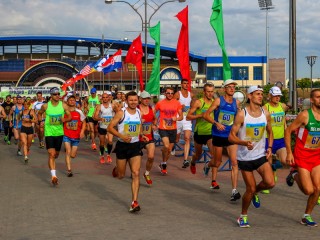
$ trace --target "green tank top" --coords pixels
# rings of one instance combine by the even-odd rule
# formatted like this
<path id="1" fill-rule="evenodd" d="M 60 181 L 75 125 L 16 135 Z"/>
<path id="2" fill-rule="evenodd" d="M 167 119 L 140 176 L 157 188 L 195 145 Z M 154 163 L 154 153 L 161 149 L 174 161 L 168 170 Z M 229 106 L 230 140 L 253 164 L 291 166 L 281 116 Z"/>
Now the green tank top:
<path id="1" fill-rule="evenodd" d="M 276 107 L 271 106 L 270 103 L 265 104 L 266 107 L 269 112 L 270 112 L 271 120 L 272 131 L 274 136 L 274 139 L 279 139 L 284 138 L 284 134 L 285 128 L 284 129 L 285 117 L 285 113 L 283 108 L 282 107 L 282 103 L 279 102 L 278 106 Z"/>
<path id="2" fill-rule="evenodd" d="M 94 98 L 93 99 L 90 95 L 89 97 L 88 102 L 89 112 L 88 110 L 88 115 L 86 116 L 91 117 L 92 117 L 96 106 L 98 104 L 100 104 L 98 96 L 97 96 Z"/>
<path id="3" fill-rule="evenodd" d="M 45 129 L 44 127 L 45 132 L 45 136 L 62 136 L 64 135 L 63 124 L 61 120 L 65 112 L 64 110 L 62 101 L 59 101 L 58 105 L 57 106 L 53 106 L 51 102 L 49 100 L 47 108 L 45 112 L 46 113 L 45 124 Z"/>
<path id="4" fill-rule="evenodd" d="M 198 118 L 196 119 L 195 132 L 199 133 L 197 134 L 199 135 L 211 135 L 212 128 L 212 124 L 208 122 L 202 118 Z M 201 108 L 197 109 L 195 113 L 198 114 L 199 114 L 203 113 L 208 110 L 211 105 L 213 101 L 212 99 L 211 103 L 205 103 L 203 98 L 199 99 L 199 100 L 201 103 Z M 213 113 L 210 114 L 213 116 Z"/>
<path id="5" fill-rule="evenodd" d="M 304 127 L 310 132 L 320 132 L 320 121 L 317 121 L 315 118 L 311 108 L 309 110 L 308 108 L 308 113 L 309 119 L 308 124 Z"/>

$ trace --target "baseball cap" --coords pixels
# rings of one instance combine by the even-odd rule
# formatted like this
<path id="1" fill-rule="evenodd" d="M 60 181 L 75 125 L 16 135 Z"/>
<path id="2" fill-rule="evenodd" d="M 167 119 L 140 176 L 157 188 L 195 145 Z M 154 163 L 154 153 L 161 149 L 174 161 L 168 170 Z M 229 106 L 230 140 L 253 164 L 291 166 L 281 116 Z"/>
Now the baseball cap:
<path id="1" fill-rule="evenodd" d="M 92 94 L 96 93 L 97 92 L 96 88 L 92 88 L 90 92 Z"/>
<path id="2" fill-rule="evenodd" d="M 151 96 L 147 91 L 143 91 L 140 95 L 141 98 L 151 98 Z"/>
<path id="3" fill-rule="evenodd" d="M 58 87 L 54 87 L 50 89 L 50 94 L 60 93 L 60 91 Z"/>
<path id="4" fill-rule="evenodd" d="M 225 81 L 222 85 L 224 87 L 228 85 L 233 84 L 237 85 L 237 82 L 232 79 L 229 79 Z"/>
<path id="5" fill-rule="evenodd" d="M 280 88 L 276 86 L 272 86 L 274 87 L 270 88 L 269 93 L 273 96 L 282 96 L 282 93 Z"/>
<path id="6" fill-rule="evenodd" d="M 250 94 L 256 91 L 262 91 L 264 90 L 260 87 L 262 86 L 257 85 L 259 86 L 252 86 L 248 88 L 247 93 Z"/>
<path id="7" fill-rule="evenodd" d="M 22 96 L 21 95 L 17 95 L 16 98 L 22 98 Z"/>
<path id="8" fill-rule="evenodd" d="M 108 95 L 112 95 L 113 94 L 109 91 L 104 92 Z"/>

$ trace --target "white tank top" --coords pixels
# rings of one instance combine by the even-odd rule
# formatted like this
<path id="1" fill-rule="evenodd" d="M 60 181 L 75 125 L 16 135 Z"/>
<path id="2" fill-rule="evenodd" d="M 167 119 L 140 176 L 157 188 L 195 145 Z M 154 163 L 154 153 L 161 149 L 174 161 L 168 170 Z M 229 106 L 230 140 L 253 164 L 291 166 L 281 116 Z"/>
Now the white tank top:
<path id="1" fill-rule="evenodd" d="M 265 114 L 261 107 L 262 114 L 257 118 L 251 116 L 246 109 L 243 109 L 245 116 L 243 126 L 241 126 L 238 135 L 240 139 L 252 142 L 254 146 L 252 150 L 248 150 L 246 146 L 238 145 L 237 158 L 240 161 L 249 161 L 256 160 L 264 156 L 265 156 L 265 148 L 266 128 L 267 122 Z"/>
<path id="2" fill-rule="evenodd" d="M 139 142 L 139 137 L 141 125 L 141 117 L 140 110 L 138 109 L 136 109 L 136 113 L 132 115 L 124 108 L 121 109 L 123 110 L 120 110 L 124 112 L 124 115 L 118 125 L 118 132 L 125 135 L 130 135 L 132 138 L 130 142 L 130 143 Z M 118 140 L 122 142 L 123 142 L 123 140 L 119 138 Z"/>
<path id="3" fill-rule="evenodd" d="M 184 118 L 182 119 L 185 120 L 186 120 L 186 117 L 190 108 L 191 100 L 192 100 L 191 98 L 191 94 L 192 93 L 188 92 L 188 96 L 185 98 L 182 94 L 180 90 L 179 92 L 179 101 L 183 106 L 184 104 L 184 108 L 182 109 Z"/>
<path id="4" fill-rule="evenodd" d="M 108 126 L 114 115 L 114 114 L 111 103 L 110 102 L 107 108 L 102 104 L 101 105 L 100 114 L 100 118 L 104 118 L 102 119 L 104 120 L 99 123 L 99 127 L 103 129 L 107 129 Z"/>

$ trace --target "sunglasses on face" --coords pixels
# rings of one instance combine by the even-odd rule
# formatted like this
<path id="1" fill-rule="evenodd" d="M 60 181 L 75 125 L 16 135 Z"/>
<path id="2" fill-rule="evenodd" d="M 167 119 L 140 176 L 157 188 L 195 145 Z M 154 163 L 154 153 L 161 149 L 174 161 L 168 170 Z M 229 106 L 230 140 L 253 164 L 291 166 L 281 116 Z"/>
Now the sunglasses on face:
<path id="1" fill-rule="evenodd" d="M 58 96 L 56 95 L 60 96 L 60 93 L 55 93 L 51 95 L 56 96 Z"/>
<path id="2" fill-rule="evenodd" d="M 174 95 L 174 93 L 172 92 L 167 92 L 166 95 Z"/>

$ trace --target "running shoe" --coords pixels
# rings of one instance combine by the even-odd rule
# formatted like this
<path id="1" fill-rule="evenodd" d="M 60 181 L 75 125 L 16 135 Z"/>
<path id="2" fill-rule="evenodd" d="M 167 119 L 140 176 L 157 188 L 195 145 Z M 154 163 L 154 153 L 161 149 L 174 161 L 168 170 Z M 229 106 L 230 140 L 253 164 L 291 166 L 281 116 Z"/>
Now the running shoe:
<path id="1" fill-rule="evenodd" d="M 54 186 L 58 185 L 58 178 L 55 176 L 53 176 L 51 180 L 51 181 Z"/>
<path id="2" fill-rule="evenodd" d="M 107 164 L 111 164 L 112 163 L 112 159 L 110 155 L 107 155 L 106 158 L 106 162 Z"/>
<path id="3" fill-rule="evenodd" d="M 67 177 L 72 177 L 73 175 L 72 171 L 71 170 L 67 170 Z"/>
<path id="4" fill-rule="evenodd" d="M 210 167 L 208 167 L 208 163 L 207 161 L 204 165 L 203 170 L 203 174 L 206 176 L 208 176 L 210 169 Z"/>
<path id="5" fill-rule="evenodd" d="M 92 146 L 92 150 L 96 150 L 97 148 L 95 143 L 92 143 L 91 148 Z"/>
<path id="6" fill-rule="evenodd" d="M 131 213 L 137 212 L 140 211 L 141 208 L 140 207 L 137 201 L 134 201 L 131 205 L 129 211 Z"/>
<path id="7" fill-rule="evenodd" d="M 167 171 L 166 166 L 167 168 L 166 164 L 159 164 L 159 168 L 162 175 L 166 175 L 167 173 Z"/>
<path id="8" fill-rule="evenodd" d="M 220 189 L 220 187 L 218 183 L 214 180 L 212 180 L 210 188 L 213 189 Z"/>
<path id="9" fill-rule="evenodd" d="M 7 141 L 7 145 L 11 145 L 11 141 Z"/>
<path id="10" fill-rule="evenodd" d="M 43 141 L 41 141 L 40 144 L 39 148 L 40 146 L 40 148 L 44 148 L 45 146 Z"/>
<path id="11" fill-rule="evenodd" d="M 175 150 L 174 148 L 171 152 L 171 155 L 174 156 L 175 156 Z"/>
<path id="12" fill-rule="evenodd" d="M 313 221 L 310 215 L 305 216 L 304 218 L 302 218 L 300 223 L 307 226 L 313 227 L 317 227 L 317 223 Z"/>
<path id="13" fill-rule="evenodd" d="M 196 174 L 196 164 L 191 162 L 190 169 L 190 170 L 192 174 Z"/>
<path id="14" fill-rule="evenodd" d="M 113 168 L 112 175 L 114 178 L 118 177 L 118 173 L 116 167 L 116 166 Z"/>
<path id="15" fill-rule="evenodd" d="M 190 164 L 188 160 L 184 160 L 183 163 L 182 168 L 185 168 L 189 167 Z"/>
<path id="16" fill-rule="evenodd" d="M 241 194 L 237 191 L 233 192 L 231 196 L 230 201 L 235 201 L 241 198 Z"/>
<path id="17" fill-rule="evenodd" d="M 28 160 L 29 160 L 27 155 L 26 157 L 25 155 L 24 160 L 25 164 L 28 164 Z"/>
<path id="18" fill-rule="evenodd" d="M 292 168 L 289 173 L 289 174 L 286 178 L 286 182 L 289 187 L 293 186 L 294 182 L 293 174 L 297 172 L 298 171 Z"/>
<path id="19" fill-rule="evenodd" d="M 6 142 L 8 141 L 8 137 L 6 135 L 4 138 L 5 143 Z"/>
<path id="20" fill-rule="evenodd" d="M 260 200 L 258 195 L 256 194 L 255 194 L 252 199 L 252 203 L 255 208 L 259 208 L 260 206 Z"/>
<path id="21" fill-rule="evenodd" d="M 237 220 L 237 224 L 238 222 L 239 227 L 244 228 L 248 228 L 250 227 L 247 216 L 241 216 L 243 217 L 239 217 Z"/>
<path id="22" fill-rule="evenodd" d="M 18 156 L 22 156 L 22 154 L 21 150 L 18 150 L 17 153 Z"/>
<path id="23" fill-rule="evenodd" d="M 150 175 L 146 175 L 145 172 L 143 175 L 145 180 L 148 185 L 152 185 L 152 181 Z"/>
<path id="24" fill-rule="evenodd" d="M 34 143 L 34 139 L 32 139 L 32 143 Z"/>
<path id="25" fill-rule="evenodd" d="M 270 190 L 266 189 L 268 190 L 262 190 L 261 193 L 266 194 L 270 194 Z"/>
<path id="26" fill-rule="evenodd" d="M 101 156 L 100 159 L 100 164 L 104 164 L 105 162 L 104 156 Z"/>

